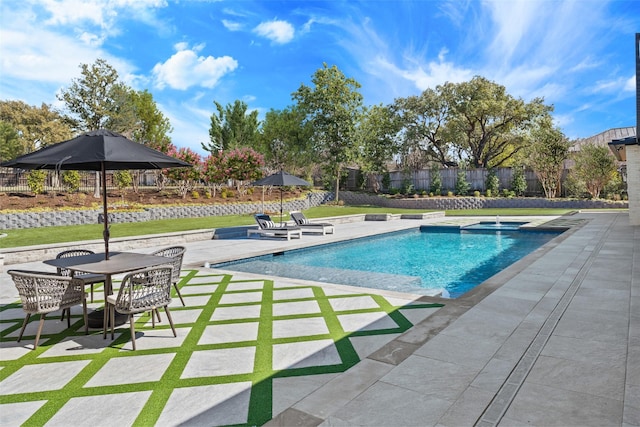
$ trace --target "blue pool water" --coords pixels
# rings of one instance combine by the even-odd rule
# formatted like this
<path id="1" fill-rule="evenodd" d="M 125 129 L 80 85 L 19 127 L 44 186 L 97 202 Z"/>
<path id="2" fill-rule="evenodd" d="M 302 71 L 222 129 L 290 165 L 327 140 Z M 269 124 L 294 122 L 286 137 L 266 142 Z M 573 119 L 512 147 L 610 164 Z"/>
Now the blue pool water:
<path id="1" fill-rule="evenodd" d="M 329 244 L 214 265 L 212 267 L 295 278 L 421 294 L 433 294 L 434 290 L 443 289 L 453 298 L 461 295 L 557 236 L 559 232 L 469 230 L 444 227 L 427 227 Z"/>

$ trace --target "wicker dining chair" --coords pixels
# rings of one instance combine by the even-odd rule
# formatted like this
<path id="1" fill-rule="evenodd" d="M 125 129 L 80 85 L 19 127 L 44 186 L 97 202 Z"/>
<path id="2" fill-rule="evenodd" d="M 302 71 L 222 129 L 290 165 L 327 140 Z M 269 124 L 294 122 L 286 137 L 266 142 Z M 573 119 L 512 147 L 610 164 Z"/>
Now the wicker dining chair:
<path id="1" fill-rule="evenodd" d="M 178 283 L 180 280 L 180 274 L 182 266 L 183 260 L 184 255 L 186 251 L 186 248 L 182 246 L 174 246 L 161 249 L 152 253 L 152 255 L 166 257 L 171 260 L 167 263 L 173 266 L 173 270 L 172 279 L 172 283 L 179 298 L 183 306 L 185 306 L 185 303 L 178 287 Z"/>
<path id="2" fill-rule="evenodd" d="M 71 327 L 71 319 L 70 308 L 78 304 L 82 304 L 85 333 L 88 333 L 88 323 L 86 299 L 84 284 L 81 280 L 53 273 L 21 270 L 9 270 L 8 274 L 12 277 L 21 299 L 23 309 L 26 314 L 17 342 L 21 340 L 26 327 L 32 314 L 40 314 L 40 320 L 34 344 L 34 351 L 37 347 L 44 323 L 46 314 L 60 310 L 67 313 L 67 325 Z"/>
<path id="3" fill-rule="evenodd" d="M 122 281 L 117 295 L 109 295 L 106 299 L 106 304 L 104 314 L 103 338 L 106 338 L 107 327 L 111 324 L 111 338 L 114 338 L 115 311 L 129 316 L 131 338 L 133 350 L 136 350 L 134 314 L 150 311 L 154 313 L 160 308 L 164 308 L 175 338 L 177 335 L 168 306 L 171 301 L 172 267 L 167 265 L 140 270 L 127 274 Z"/>
<path id="4" fill-rule="evenodd" d="M 91 302 L 94 302 L 94 284 L 100 283 L 104 283 L 106 279 L 106 275 L 73 271 L 65 268 L 57 268 L 58 275 L 69 276 L 82 280 L 85 285 L 90 285 Z M 71 249 L 73 250 L 68 250 L 58 253 L 56 257 L 57 259 L 74 257 L 84 255 L 94 254 L 94 251 L 83 249 Z"/>

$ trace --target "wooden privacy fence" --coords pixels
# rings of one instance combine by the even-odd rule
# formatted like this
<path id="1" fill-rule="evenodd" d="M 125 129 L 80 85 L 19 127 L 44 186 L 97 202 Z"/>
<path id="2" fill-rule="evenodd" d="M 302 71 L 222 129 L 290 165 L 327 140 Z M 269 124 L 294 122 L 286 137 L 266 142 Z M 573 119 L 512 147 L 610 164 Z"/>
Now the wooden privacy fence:
<path id="1" fill-rule="evenodd" d="M 401 189 L 406 188 L 407 183 L 411 184 L 416 192 L 430 191 L 431 183 L 431 169 L 422 169 L 408 172 L 402 171 L 394 171 L 389 173 L 390 177 L 390 188 L 385 188 L 383 184 L 383 178 L 381 174 L 376 177 L 380 189 L 384 191 L 388 191 L 392 189 Z M 465 178 L 470 185 L 470 192 L 477 191 L 486 192 L 486 181 L 489 173 L 489 169 L 481 168 L 475 169 L 465 169 Z M 444 193 L 455 190 L 459 168 L 443 168 L 439 170 L 442 184 L 442 190 Z M 543 191 L 534 171 L 530 170 L 525 170 L 525 177 L 527 184 L 527 188 L 525 192 L 528 195 L 542 195 Z M 514 172 L 512 168 L 496 168 L 494 170 L 500 182 L 500 189 L 511 189 Z M 346 188 L 350 190 L 358 190 L 358 183 L 361 181 L 358 179 L 359 171 L 354 169 L 350 169 L 346 184 Z M 365 188 L 367 190 L 373 190 L 372 182 L 368 182 Z"/>

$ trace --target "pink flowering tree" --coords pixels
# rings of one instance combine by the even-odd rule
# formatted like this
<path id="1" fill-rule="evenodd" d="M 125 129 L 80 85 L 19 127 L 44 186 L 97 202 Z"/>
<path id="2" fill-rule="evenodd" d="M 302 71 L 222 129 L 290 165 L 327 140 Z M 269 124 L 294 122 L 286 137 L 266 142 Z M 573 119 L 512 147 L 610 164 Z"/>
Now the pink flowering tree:
<path id="1" fill-rule="evenodd" d="M 194 166 L 192 168 L 172 168 L 165 171 L 168 178 L 174 181 L 178 184 L 178 191 L 181 197 L 185 198 L 188 193 L 193 190 L 198 182 L 201 178 L 201 160 L 200 156 L 189 148 L 183 148 L 177 149 L 171 144 L 167 152 L 169 156 L 182 160 Z"/>
<path id="2" fill-rule="evenodd" d="M 226 163 L 225 176 L 234 180 L 237 189 L 240 193 L 247 181 L 253 181 L 259 179 L 262 175 L 261 169 L 264 165 L 264 159 L 263 155 L 248 147 L 244 147 L 231 150 L 226 153 Z"/>
<path id="3" fill-rule="evenodd" d="M 215 197 L 217 190 L 221 190 L 224 184 L 229 178 L 226 174 L 227 168 L 227 159 L 222 150 L 211 154 L 203 160 L 202 176 L 208 188 L 210 188 L 213 197 Z"/>

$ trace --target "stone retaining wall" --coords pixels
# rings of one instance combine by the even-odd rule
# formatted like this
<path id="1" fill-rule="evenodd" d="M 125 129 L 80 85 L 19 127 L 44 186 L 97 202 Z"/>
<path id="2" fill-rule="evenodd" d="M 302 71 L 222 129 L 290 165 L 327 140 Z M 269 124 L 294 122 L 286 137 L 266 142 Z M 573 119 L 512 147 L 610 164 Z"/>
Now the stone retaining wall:
<path id="1" fill-rule="evenodd" d="M 259 202 L 253 203 L 234 203 L 211 205 L 192 205 L 186 206 L 152 207 L 139 211 L 109 213 L 109 221 L 114 223 L 135 222 L 143 222 L 152 220 L 182 218 L 233 215 L 258 213 L 263 211 L 271 213 L 280 212 L 280 201 L 270 201 L 263 204 Z M 62 210 L 47 212 L 5 213 L 0 214 L 0 230 L 86 224 L 94 224 L 102 221 L 102 210 Z M 283 213 L 295 210 L 302 210 L 322 204 L 332 200 L 334 194 L 327 192 L 312 192 L 302 199 L 283 201 Z"/>
<path id="2" fill-rule="evenodd" d="M 475 209 L 490 208 L 548 208 L 571 209 L 589 209 L 628 208 L 628 202 L 624 201 L 592 200 L 553 199 L 539 198 L 497 198 L 475 197 L 442 197 L 420 198 L 392 199 L 379 195 L 342 191 L 339 199 L 350 205 L 373 205 L 382 207 L 412 209 L 439 210 Z"/>

